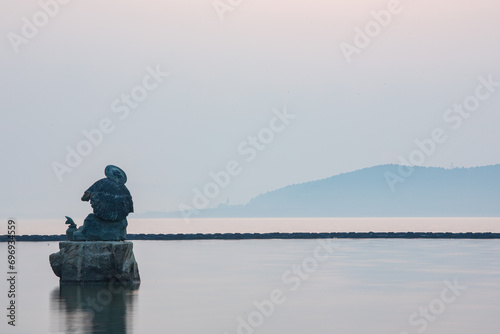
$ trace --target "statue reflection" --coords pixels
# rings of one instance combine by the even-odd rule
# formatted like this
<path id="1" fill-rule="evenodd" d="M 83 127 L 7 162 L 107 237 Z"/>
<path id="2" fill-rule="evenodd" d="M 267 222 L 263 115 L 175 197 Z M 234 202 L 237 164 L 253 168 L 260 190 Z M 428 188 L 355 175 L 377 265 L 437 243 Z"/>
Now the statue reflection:
<path id="1" fill-rule="evenodd" d="M 107 283 L 86 285 L 61 285 L 52 291 L 51 298 L 51 307 L 56 318 L 53 324 L 58 327 L 56 331 L 66 333 L 112 333 L 123 334 L 127 333 L 127 326 L 131 326 L 133 315 L 133 305 L 137 296 L 138 285 L 124 285 L 117 282 L 111 282 Z"/>

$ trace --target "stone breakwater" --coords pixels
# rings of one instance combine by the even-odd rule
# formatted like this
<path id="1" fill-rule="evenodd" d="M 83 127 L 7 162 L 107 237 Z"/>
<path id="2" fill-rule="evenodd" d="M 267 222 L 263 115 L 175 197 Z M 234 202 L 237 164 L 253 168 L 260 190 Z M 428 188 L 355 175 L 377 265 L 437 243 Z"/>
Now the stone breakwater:
<path id="1" fill-rule="evenodd" d="M 335 232 L 313 233 L 282 233 L 276 232 L 274 233 L 238 233 L 190 234 L 127 234 L 127 240 L 234 240 L 257 239 L 323 239 L 327 238 L 352 239 L 500 239 L 500 233 L 482 232 L 465 232 L 461 233 L 443 232 Z M 66 235 L 20 235 L 15 237 L 16 241 L 66 241 Z M 3 234 L 0 238 L 0 242 L 8 242 L 8 236 Z"/>

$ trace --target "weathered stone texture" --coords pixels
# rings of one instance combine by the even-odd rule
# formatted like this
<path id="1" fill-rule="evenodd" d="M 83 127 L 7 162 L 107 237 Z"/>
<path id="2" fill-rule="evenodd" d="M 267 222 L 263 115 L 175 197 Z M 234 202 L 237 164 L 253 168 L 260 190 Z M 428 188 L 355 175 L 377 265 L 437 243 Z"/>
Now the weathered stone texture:
<path id="1" fill-rule="evenodd" d="M 86 283 L 115 281 L 135 283 L 140 282 L 140 278 L 137 264 L 134 256 L 132 242 L 96 241 L 77 242 L 75 241 L 68 241 L 59 243 L 60 252 L 50 254 L 50 263 L 55 274 L 60 278 L 60 283 Z"/>

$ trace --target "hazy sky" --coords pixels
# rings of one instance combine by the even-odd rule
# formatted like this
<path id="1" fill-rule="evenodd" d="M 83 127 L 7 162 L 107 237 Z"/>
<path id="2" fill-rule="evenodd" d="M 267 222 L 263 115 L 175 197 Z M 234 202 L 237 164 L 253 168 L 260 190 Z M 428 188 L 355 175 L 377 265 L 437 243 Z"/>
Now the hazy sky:
<path id="1" fill-rule="evenodd" d="M 1 217 L 40 217 L 85 216 L 90 210 L 89 203 L 79 202 L 83 191 L 102 176 L 106 164 L 116 164 L 126 171 L 137 212 L 177 210 L 181 203 L 192 205 L 195 188 L 202 189 L 213 180 L 209 174 L 230 168 L 233 173 L 227 186 L 210 199 L 209 208 L 225 202 L 244 203 L 256 195 L 294 183 L 305 182 L 374 165 L 400 162 L 400 156 L 407 158 L 417 149 L 415 141 L 430 138 L 435 128 L 442 129 L 448 140 L 437 145 L 421 164 L 431 166 L 474 166 L 500 163 L 500 83 L 500 3 L 495 0 L 389 1 L 321 0 L 223 0 L 214 2 L 210 0 L 114 1 L 0 0 L 0 69 L 2 104 L 0 143 L 2 158 L 0 208 Z M 466 105 L 471 111 L 450 109 L 455 105 Z M 81 160 L 67 156 L 71 150 L 81 155 Z"/>

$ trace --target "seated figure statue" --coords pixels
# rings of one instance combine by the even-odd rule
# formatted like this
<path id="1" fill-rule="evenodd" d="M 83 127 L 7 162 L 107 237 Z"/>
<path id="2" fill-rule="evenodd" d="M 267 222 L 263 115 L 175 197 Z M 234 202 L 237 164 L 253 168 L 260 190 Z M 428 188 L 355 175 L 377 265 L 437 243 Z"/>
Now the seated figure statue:
<path id="1" fill-rule="evenodd" d="M 133 211 L 133 204 L 131 195 L 125 184 L 127 180 L 127 176 L 123 170 L 116 166 L 108 165 L 105 169 L 105 174 L 106 178 L 101 179 L 96 182 L 88 189 L 84 193 L 81 199 L 83 201 L 89 201 L 93 209 L 93 213 L 88 215 L 84 222 L 84 224 L 75 231 L 67 236 L 75 241 L 120 241 L 126 239 L 127 215 Z"/>

